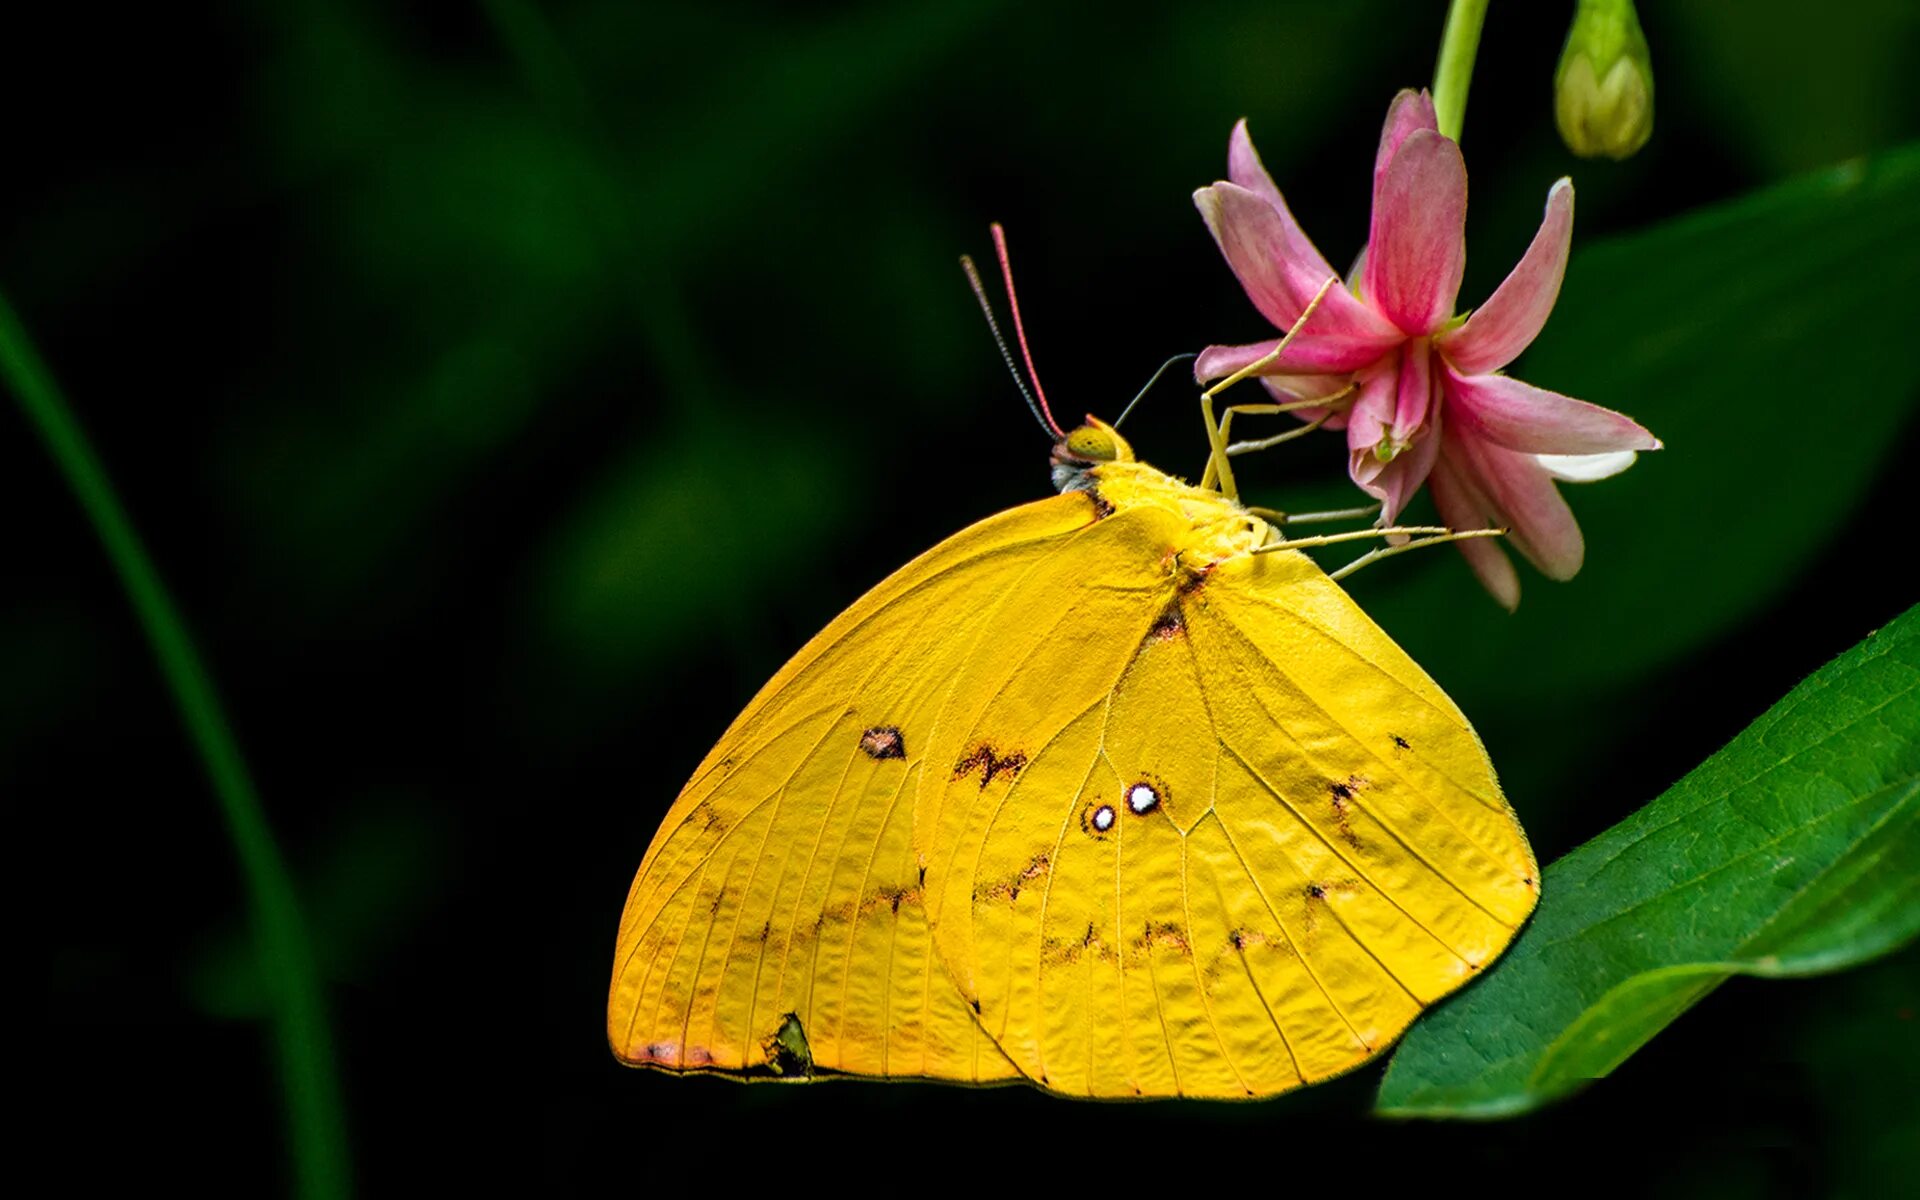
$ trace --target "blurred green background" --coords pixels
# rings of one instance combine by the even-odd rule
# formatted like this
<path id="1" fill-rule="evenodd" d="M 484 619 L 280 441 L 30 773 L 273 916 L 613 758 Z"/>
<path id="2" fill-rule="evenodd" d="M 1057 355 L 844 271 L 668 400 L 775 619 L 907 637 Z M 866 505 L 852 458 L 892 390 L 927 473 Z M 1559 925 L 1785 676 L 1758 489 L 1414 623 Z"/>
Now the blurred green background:
<path id="1" fill-rule="evenodd" d="M 643 1186 L 650 1155 L 825 1174 L 936 1142 L 969 1155 L 1178 1143 L 1283 1155 L 1286 1180 L 1500 1179 L 1509 1190 L 1570 1170 L 1667 1195 L 1870 1194 L 1911 1160 L 1919 1063 L 1914 954 L 1829 980 L 1727 986 L 1609 1080 L 1546 1114 L 1495 1126 L 1387 1125 L 1364 1116 L 1378 1069 L 1267 1105 L 1085 1107 L 1026 1092 L 866 1086 L 751 1088 L 618 1070 L 601 1023 L 613 934 L 629 878 L 675 792 L 724 725 L 794 648 L 888 570 L 978 517 L 1047 492 L 1046 448 L 1005 377 L 954 261 L 1007 223 L 1040 372 L 1063 415 L 1113 414 L 1167 354 L 1264 335 L 1187 199 L 1223 171 L 1227 130 L 1243 114 L 1303 224 L 1337 265 L 1363 241 L 1374 139 L 1392 92 L 1428 81 L 1445 5 L 1388 1 L 1151 4 L 319 3 L 84 11 L 47 5 L 13 29 L 0 282 L 64 385 L 202 642 L 306 902 L 330 990 L 358 1179 L 372 1191 L 524 1170 L 556 1187 Z M 1475 719 L 1545 862 L 1643 805 L 1817 666 L 1915 599 L 1905 559 L 1916 402 L 1910 180 L 1780 233 L 1851 231 L 1781 275 L 1724 227 L 1717 259 L 1655 229 L 1677 215 L 1846 161 L 1870 193 L 1920 127 L 1920 17 L 1906 0 L 1647 4 L 1659 99 L 1654 141 L 1625 165 L 1572 159 L 1553 133 L 1549 84 L 1571 5 L 1494 3 L 1462 139 L 1473 180 L 1465 302 L 1483 299 L 1525 247 L 1553 178 L 1577 181 L 1576 255 L 1566 304 L 1519 375 L 1641 417 L 1671 448 L 1573 501 L 1588 522 L 1589 567 L 1567 586 L 1527 573 L 1520 616 L 1499 614 L 1450 552 L 1370 568 L 1354 590 Z M 49 1164 L 86 1149 L 88 1178 L 184 1176 L 215 1190 L 280 1190 L 288 1169 L 236 868 L 205 781 L 99 546 L 25 420 L 0 418 L 0 493 L 10 554 L 0 612 L 0 779 L 30 871 L 16 892 L 37 1013 L 28 1082 Z M 1341 498 L 1342 444 L 1327 437 L 1240 468 L 1261 503 Z M 1196 474 L 1204 447 L 1188 390 L 1167 385 L 1129 423 L 1137 448 L 1165 469 Z"/>

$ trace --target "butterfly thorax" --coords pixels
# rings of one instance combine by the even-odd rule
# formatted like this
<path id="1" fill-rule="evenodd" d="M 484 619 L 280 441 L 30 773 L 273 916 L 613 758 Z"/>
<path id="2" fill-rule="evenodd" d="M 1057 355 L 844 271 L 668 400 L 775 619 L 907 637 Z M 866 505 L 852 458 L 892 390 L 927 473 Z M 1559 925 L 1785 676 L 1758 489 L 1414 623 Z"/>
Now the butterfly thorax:
<path id="1" fill-rule="evenodd" d="M 1211 489 L 1198 488 L 1136 459 L 1130 445 L 1110 425 L 1089 416 L 1087 422 L 1056 443 L 1052 455 L 1053 483 L 1062 493 L 1081 492 L 1091 495 L 1103 516 L 1145 506 L 1174 514 L 1192 530 L 1178 550 L 1185 569 L 1200 570 L 1225 559 L 1251 552 L 1277 538 L 1272 527 L 1236 502 Z"/>
<path id="2" fill-rule="evenodd" d="M 1215 490 L 1199 488 L 1143 462 L 1129 461 L 1102 464 L 1087 471 L 1087 489 L 1104 508 L 1116 513 L 1139 508 L 1152 508 L 1171 513 L 1185 522 L 1191 532 L 1180 551 L 1186 566 L 1196 568 L 1248 553 L 1276 538 L 1271 525 Z"/>

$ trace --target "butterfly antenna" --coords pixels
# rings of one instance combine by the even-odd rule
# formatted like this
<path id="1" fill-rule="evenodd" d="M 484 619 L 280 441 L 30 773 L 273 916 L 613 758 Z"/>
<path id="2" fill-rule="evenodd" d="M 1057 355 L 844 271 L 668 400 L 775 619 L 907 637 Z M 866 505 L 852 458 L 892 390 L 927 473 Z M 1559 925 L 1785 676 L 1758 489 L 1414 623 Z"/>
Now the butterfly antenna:
<path id="1" fill-rule="evenodd" d="M 990 226 L 1002 271 L 1017 338 L 1034 392 L 1038 397 L 1038 405 L 1047 425 L 1057 439 L 1063 439 L 1066 435 L 1053 418 L 1035 369 L 1024 331 L 1013 280 L 1005 234 L 1001 225 L 996 222 Z"/>
<path id="2" fill-rule="evenodd" d="M 969 256 L 962 255 L 960 261 L 1005 364 L 1017 387 L 1036 419 L 1051 436 L 1059 437 L 1056 427 L 1051 424 L 1022 378 L 1019 369 L 1001 332 L 975 265 Z"/>
<path id="3" fill-rule="evenodd" d="M 1165 372 L 1176 363 L 1197 358 L 1197 353 L 1183 353 L 1170 358 L 1160 366 L 1146 384 L 1126 406 L 1112 425 L 1117 429 L 1122 424 L 1133 409 L 1152 389 Z"/>

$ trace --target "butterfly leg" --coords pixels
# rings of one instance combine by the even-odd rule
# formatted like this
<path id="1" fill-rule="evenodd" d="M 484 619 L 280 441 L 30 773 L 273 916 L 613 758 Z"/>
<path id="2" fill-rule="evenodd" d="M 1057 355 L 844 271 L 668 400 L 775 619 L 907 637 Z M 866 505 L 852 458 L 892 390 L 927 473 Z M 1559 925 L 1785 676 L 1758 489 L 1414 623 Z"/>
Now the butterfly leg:
<path id="1" fill-rule="evenodd" d="M 1338 581 L 1379 560 L 1412 550 L 1472 538 L 1502 536 L 1507 533 L 1507 529 L 1479 529 L 1475 530 L 1447 531 L 1444 535 L 1425 537 L 1395 545 L 1377 547 L 1329 573 L 1329 578 Z"/>
<path id="2" fill-rule="evenodd" d="M 1443 526 L 1389 526 L 1347 531 L 1276 542 L 1255 549 L 1252 553 L 1264 553 L 1279 550 L 1294 550 L 1374 538 L 1389 538 L 1398 536 L 1423 537 L 1434 535 L 1453 535 L 1455 531 Z"/>
<path id="3" fill-rule="evenodd" d="M 1289 513 L 1278 510 L 1256 506 L 1248 506 L 1247 511 L 1277 525 L 1298 525 L 1362 519 L 1374 516 L 1382 508 L 1378 502 L 1373 504 L 1345 509 L 1306 513 Z"/>
<path id="4" fill-rule="evenodd" d="M 1270 415 L 1325 405 L 1327 400 L 1315 399 L 1281 403 L 1250 404 L 1230 406 L 1222 411 L 1216 430 L 1210 401 L 1203 395 L 1203 414 L 1208 422 L 1210 447 L 1216 447 L 1215 454 L 1211 454 L 1200 487 L 1205 488 L 1220 486 L 1224 458 L 1281 443 L 1317 429 L 1326 420 L 1325 415 L 1308 425 L 1260 441 L 1237 443 L 1227 443 L 1234 415 Z M 1223 492 L 1237 499 L 1236 494 L 1223 486 Z M 1231 487 L 1230 472 L 1226 477 Z"/>
<path id="5" fill-rule="evenodd" d="M 1217 394 L 1241 380 L 1278 361 L 1286 349 L 1301 332 L 1329 290 L 1340 283 L 1338 276 L 1330 276 L 1276 346 L 1266 355 L 1234 372 L 1201 393 L 1201 405 L 1210 447 L 1210 460 L 1202 486 L 1217 486 L 1221 493 L 1231 499 L 1238 499 L 1237 487 L 1227 460 L 1228 454 L 1224 423 L 1214 417 L 1213 399 Z M 1253 406 L 1264 409 L 1268 406 Z"/>

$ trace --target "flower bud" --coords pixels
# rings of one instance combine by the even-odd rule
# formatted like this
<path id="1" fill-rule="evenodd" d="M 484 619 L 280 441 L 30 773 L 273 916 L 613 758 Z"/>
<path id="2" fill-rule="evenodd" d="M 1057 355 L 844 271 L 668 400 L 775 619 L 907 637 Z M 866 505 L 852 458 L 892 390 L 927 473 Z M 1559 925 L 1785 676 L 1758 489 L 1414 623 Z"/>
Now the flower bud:
<path id="1" fill-rule="evenodd" d="M 1555 109 L 1557 123 L 1565 144 L 1578 156 L 1626 159 L 1648 140 L 1653 127 L 1653 83 L 1648 47 L 1631 0 L 1580 0 L 1557 71 Z"/>

